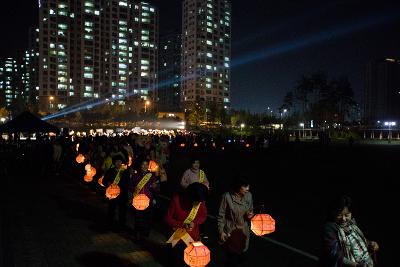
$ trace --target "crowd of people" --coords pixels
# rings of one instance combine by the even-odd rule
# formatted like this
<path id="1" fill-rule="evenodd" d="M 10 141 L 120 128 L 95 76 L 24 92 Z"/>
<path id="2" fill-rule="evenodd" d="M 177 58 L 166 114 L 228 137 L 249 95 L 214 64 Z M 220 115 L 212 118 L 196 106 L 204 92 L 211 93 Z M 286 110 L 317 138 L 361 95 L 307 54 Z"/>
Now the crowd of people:
<path id="1" fill-rule="evenodd" d="M 126 230 L 127 213 L 131 212 L 134 218 L 134 229 L 132 238 L 136 243 L 148 238 L 156 209 L 158 214 L 162 213 L 164 223 L 169 229 L 170 238 L 166 240 L 171 249 L 170 265 L 175 267 L 186 266 L 182 258 L 184 248 L 192 242 L 201 240 L 205 236 L 201 226 L 207 219 L 207 199 L 212 182 L 206 174 L 207 170 L 203 169 L 198 154 L 190 153 L 190 165 L 182 174 L 177 188 L 171 187 L 168 178 L 170 167 L 171 149 L 191 149 L 201 146 L 212 150 L 214 146 L 224 147 L 232 141 L 181 135 L 175 136 L 130 134 L 114 137 L 96 136 L 54 139 L 50 141 L 37 140 L 42 146 L 33 145 L 34 153 L 45 156 L 48 162 L 52 162 L 51 167 L 45 168 L 44 172 L 50 169 L 54 173 L 66 172 L 63 174 L 78 177 L 82 177 L 81 181 L 106 198 L 108 203 L 107 222 L 110 229 L 120 231 Z M 351 198 L 342 196 L 330 206 L 326 224 L 322 232 L 320 266 L 333 267 L 348 266 L 373 267 L 376 261 L 374 257 L 379 248 L 376 242 L 367 240 L 352 216 Z M 218 233 L 218 238 L 224 257 L 224 266 L 246 266 L 246 253 L 249 247 L 250 232 L 250 222 L 254 214 L 253 200 L 249 183 L 244 176 L 234 179 L 231 190 L 222 194 L 218 209 L 216 226 Z M 136 209 L 132 204 L 135 197 L 141 194 L 146 195 L 149 206 L 142 210 Z M 166 210 L 160 210 L 158 195 L 168 192 L 172 197 Z M 86 164 L 95 167 L 96 173 L 90 182 L 83 182 Z M 113 186 L 118 186 L 118 193 L 112 197 L 107 196 L 107 190 Z M 77 156 L 81 156 L 83 161 L 77 162 Z M 265 141 L 260 141 L 261 146 Z"/>

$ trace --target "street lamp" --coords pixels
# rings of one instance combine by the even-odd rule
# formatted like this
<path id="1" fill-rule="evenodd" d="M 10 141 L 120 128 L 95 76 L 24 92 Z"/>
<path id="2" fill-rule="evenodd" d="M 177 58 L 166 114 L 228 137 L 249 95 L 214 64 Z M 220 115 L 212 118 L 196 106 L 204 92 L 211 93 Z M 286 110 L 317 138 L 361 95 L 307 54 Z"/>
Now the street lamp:
<path id="1" fill-rule="evenodd" d="M 49 99 L 49 108 L 52 109 L 53 107 L 52 101 L 54 100 L 54 96 L 50 96 Z"/>
<path id="2" fill-rule="evenodd" d="M 392 121 L 388 122 L 384 122 L 385 127 L 386 126 L 388 126 L 389 131 L 388 136 L 388 143 L 392 142 L 391 141 L 391 136 L 392 138 L 391 131 L 391 126 L 396 126 L 396 122 Z"/>
<path id="3" fill-rule="evenodd" d="M 146 101 L 145 102 L 145 107 L 144 105 L 145 113 L 147 112 L 147 108 L 150 104 L 150 101 L 148 100 Z"/>
<path id="4" fill-rule="evenodd" d="M 304 130 L 305 124 L 304 123 L 300 123 L 299 126 L 302 127 L 302 131 L 303 129 L 302 134 L 303 139 L 304 137 Z"/>
<path id="5" fill-rule="evenodd" d="M 242 140 L 242 131 L 245 126 L 244 122 L 243 124 L 242 122 L 240 125 L 240 134 Z"/>
<path id="6" fill-rule="evenodd" d="M 287 109 L 283 109 L 283 114 L 282 112 L 280 113 L 281 119 L 281 121 L 283 117 L 284 117 L 288 110 Z"/>

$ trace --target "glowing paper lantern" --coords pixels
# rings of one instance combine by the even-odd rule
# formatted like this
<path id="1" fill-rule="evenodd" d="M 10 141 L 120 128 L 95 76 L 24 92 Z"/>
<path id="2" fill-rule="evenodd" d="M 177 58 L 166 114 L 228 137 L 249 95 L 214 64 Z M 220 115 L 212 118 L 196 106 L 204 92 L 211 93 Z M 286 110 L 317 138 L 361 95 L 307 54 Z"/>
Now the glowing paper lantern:
<path id="1" fill-rule="evenodd" d="M 266 214 L 256 214 L 251 220 L 251 229 L 256 235 L 260 236 L 271 233 L 275 231 L 275 221 L 270 215 Z"/>
<path id="2" fill-rule="evenodd" d="M 143 210 L 147 209 L 150 203 L 150 199 L 148 198 L 146 194 L 139 194 L 135 196 L 132 201 L 132 205 L 138 210 Z"/>
<path id="3" fill-rule="evenodd" d="M 85 171 L 88 171 L 86 172 L 90 171 L 91 167 L 91 164 L 86 164 L 85 167 Z"/>
<path id="4" fill-rule="evenodd" d="M 92 165 L 90 169 L 87 173 L 89 173 L 87 174 L 94 176 L 96 174 L 96 170 Z"/>
<path id="5" fill-rule="evenodd" d="M 154 161 L 152 160 L 150 160 L 149 163 L 148 170 L 152 172 L 157 172 L 159 168 L 158 164 Z"/>
<path id="6" fill-rule="evenodd" d="M 87 182 L 92 182 L 93 178 L 94 177 L 96 173 L 96 169 L 95 168 L 90 165 L 92 164 L 88 164 L 85 166 L 86 174 L 84 177 L 84 181 Z"/>
<path id="7" fill-rule="evenodd" d="M 85 161 L 85 157 L 81 154 L 79 154 L 76 158 L 76 162 L 79 163 L 83 163 Z"/>
<path id="8" fill-rule="evenodd" d="M 87 182 L 92 182 L 93 178 L 93 176 L 91 176 L 86 174 L 85 176 L 84 174 L 84 181 Z"/>
<path id="9" fill-rule="evenodd" d="M 198 144 L 196 143 L 194 143 L 194 147 L 198 147 Z"/>
<path id="10" fill-rule="evenodd" d="M 105 187 L 103 183 L 104 176 L 102 176 L 102 177 L 98 179 L 98 184 L 103 187 Z"/>
<path id="11" fill-rule="evenodd" d="M 107 187 L 106 192 L 106 197 L 111 200 L 112 199 L 114 199 L 119 196 L 120 192 L 120 187 L 116 184 L 111 184 L 111 185 Z"/>
<path id="12" fill-rule="evenodd" d="M 204 244 L 199 241 L 190 244 L 184 251 L 184 259 L 185 263 L 192 267 L 202 267 L 207 265 L 210 261 L 210 251 Z"/>

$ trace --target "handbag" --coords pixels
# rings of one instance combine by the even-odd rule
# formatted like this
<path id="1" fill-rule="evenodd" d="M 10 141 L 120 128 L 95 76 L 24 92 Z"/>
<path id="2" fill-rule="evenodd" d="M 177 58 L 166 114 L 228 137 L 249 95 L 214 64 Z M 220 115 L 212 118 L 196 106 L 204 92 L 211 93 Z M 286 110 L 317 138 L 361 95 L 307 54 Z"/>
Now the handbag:
<path id="1" fill-rule="evenodd" d="M 246 241 L 247 237 L 244 233 L 242 228 L 236 228 L 231 232 L 229 237 L 228 238 L 223 244 L 223 248 L 229 251 L 238 254 L 244 253 L 243 252 L 246 246 Z"/>
<path id="2" fill-rule="evenodd" d="M 237 227 L 231 231 L 228 238 L 223 244 L 223 248 L 229 251 L 237 254 L 241 254 L 245 250 L 247 237 L 243 230 L 243 228 L 239 227 Z M 236 226 L 235 216 L 232 214 L 232 218 Z M 233 203 L 233 200 L 232 195 L 230 195 L 232 203 Z M 231 207 L 231 211 L 232 213 L 232 208 Z"/>

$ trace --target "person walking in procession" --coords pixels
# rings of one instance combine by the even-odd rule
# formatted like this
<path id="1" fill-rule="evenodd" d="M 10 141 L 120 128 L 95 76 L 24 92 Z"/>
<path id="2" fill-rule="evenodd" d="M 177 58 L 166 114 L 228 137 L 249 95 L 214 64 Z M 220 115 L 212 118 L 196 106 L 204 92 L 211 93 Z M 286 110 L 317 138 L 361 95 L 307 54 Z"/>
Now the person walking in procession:
<path id="1" fill-rule="evenodd" d="M 219 237 L 219 241 L 222 246 L 224 259 L 224 267 L 246 266 L 246 253 L 249 247 L 250 229 L 250 221 L 253 216 L 253 202 L 252 195 L 249 191 L 250 187 L 248 182 L 243 177 L 235 180 L 231 191 L 223 194 L 219 208 L 217 219 Z"/>
<path id="2" fill-rule="evenodd" d="M 197 157 L 193 157 L 190 162 L 191 166 L 190 168 L 185 171 L 181 179 L 181 184 L 182 188 L 186 188 L 191 184 L 195 182 L 198 182 L 204 184 L 208 189 L 209 187 L 209 182 L 206 175 L 204 171 L 200 169 L 200 161 Z"/>

